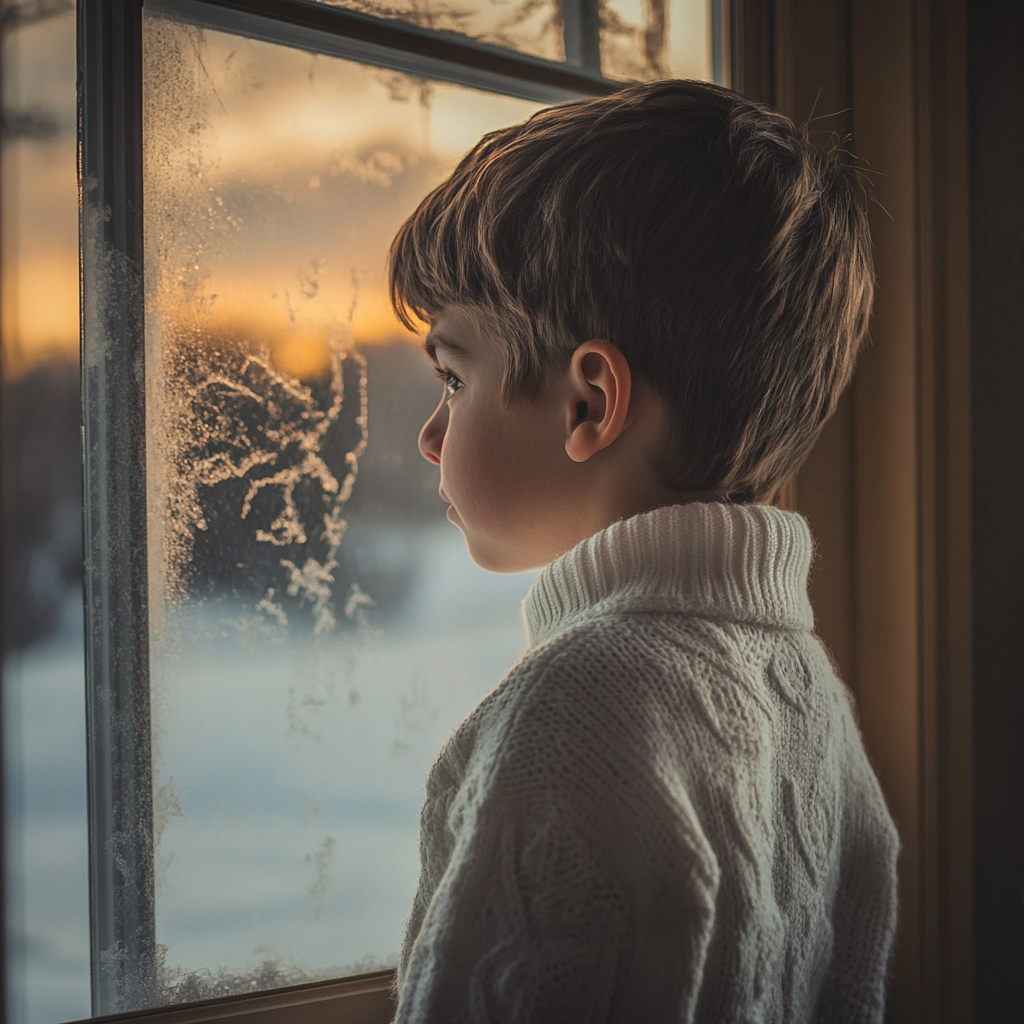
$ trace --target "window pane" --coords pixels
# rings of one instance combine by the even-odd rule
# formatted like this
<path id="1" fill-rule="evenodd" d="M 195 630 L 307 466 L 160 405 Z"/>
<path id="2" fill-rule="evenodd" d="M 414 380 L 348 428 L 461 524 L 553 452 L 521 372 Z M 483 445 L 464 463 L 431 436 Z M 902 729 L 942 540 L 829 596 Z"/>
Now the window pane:
<path id="1" fill-rule="evenodd" d="M 566 61 L 565 24 L 578 24 L 582 10 L 582 25 L 588 25 L 587 9 L 594 10 L 589 22 L 600 28 L 600 71 L 608 78 L 648 81 L 672 76 L 712 80 L 712 50 L 711 9 L 713 0 L 473 0 L 463 3 L 436 0 L 324 0 L 330 4 L 385 18 L 394 18 L 550 60 Z"/>
<path id="2" fill-rule="evenodd" d="M 436 0 L 347 0 L 340 2 L 324 0 L 334 6 L 344 7 L 378 17 L 400 19 L 426 28 L 459 34 L 474 40 L 504 47 L 551 60 L 564 60 L 560 0 L 475 0 L 465 3 Z"/>
<path id="3" fill-rule="evenodd" d="M 3 22 L 2 244 L 2 326 L 3 388 L 0 402 L 3 418 L 3 643 L 4 723 L 9 1019 L 16 1024 L 45 1024 L 87 1016 L 90 1009 L 82 580 L 81 482 L 78 339 L 78 224 L 76 167 L 75 21 L 73 2 L 44 4 L 4 4 Z"/>
<path id="4" fill-rule="evenodd" d="M 150 595 L 156 842 L 156 935 L 164 950 L 152 1002 L 196 999 L 394 964 L 418 873 L 417 821 L 426 770 L 450 730 L 500 678 L 525 643 L 517 608 L 530 579 L 487 575 L 472 564 L 437 495 L 437 473 L 416 452 L 416 432 L 441 393 L 415 338 L 398 326 L 388 305 L 384 266 L 387 244 L 404 217 L 483 132 L 528 116 L 535 104 L 150 17 L 145 21 L 145 168 Z M 124 977 L 124 999 L 145 1001 Z"/>
<path id="5" fill-rule="evenodd" d="M 607 77 L 622 80 L 653 81 L 666 78 L 691 78 L 709 81 L 713 80 L 711 0 L 604 0 L 601 6 L 600 35 L 601 72 Z"/>

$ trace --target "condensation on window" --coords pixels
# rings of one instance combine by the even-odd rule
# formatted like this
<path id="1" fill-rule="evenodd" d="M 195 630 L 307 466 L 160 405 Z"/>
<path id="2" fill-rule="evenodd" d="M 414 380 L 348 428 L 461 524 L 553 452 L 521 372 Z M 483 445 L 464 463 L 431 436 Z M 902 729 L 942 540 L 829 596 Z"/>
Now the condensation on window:
<path id="1" fill-rule="evenodd" d="M 417 875 L 417 819 L 426 769 L 451 729 L 499 679 L 523 646 L 518 607 L 529 579 L 489 576 L 472 565 L 437 493 L 437 471 L 417 451 L 415 435 L 440 395 L 419 340 L 396 322 L 386 293 L 385 260 L 389 241 L 405 217 L 483 133 L 529 116 L 536 104 L 193 27 L 150 13 L 144 21 L 147 469 L 157 960 L 151 971 L 149 1004 L 176 1003 L 394 964 Z M 123 993 L 133 991 L 132 967 L 116 948 L 105 959 Z"/>

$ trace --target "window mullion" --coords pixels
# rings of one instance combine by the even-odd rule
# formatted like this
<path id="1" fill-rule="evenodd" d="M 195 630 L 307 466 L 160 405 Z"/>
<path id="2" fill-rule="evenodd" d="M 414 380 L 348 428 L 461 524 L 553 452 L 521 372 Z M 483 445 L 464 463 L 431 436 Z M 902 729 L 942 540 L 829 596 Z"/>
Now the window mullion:
<path id="1" fill-rule="evenodd" d="M 565 55 L 567 63 L 575 65 L 600 76 L 601 57 L 600 52 L 600 26 L 599 5 L 597 0 L 561 0 Z"/>

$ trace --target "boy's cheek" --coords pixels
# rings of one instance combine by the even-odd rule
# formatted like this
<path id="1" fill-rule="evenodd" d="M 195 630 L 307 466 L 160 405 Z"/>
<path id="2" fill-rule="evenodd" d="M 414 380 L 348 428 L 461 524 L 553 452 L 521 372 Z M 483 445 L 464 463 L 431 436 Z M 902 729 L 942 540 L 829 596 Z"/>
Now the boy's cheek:
<path id="1" fill-rule="evenodd" d="M 469 528 L 490 534 L 504 534 L 515 517 L 514 502 L 499 481 L 492 479 L 487 466 L 476 467 L 460 466 L 453 469 L 450 485 L 446 486 L 446 492 L 460 521 Z"/>
<path id="2" fill-rule="evenodd" d="M 559 505 L 560 486 L 565 487 L 558 477 L 557 455 L 565 455 L 560 447 L 556 453 L 542 430 L 524 429 L 524 424 L 512 422 L 510 417 L 473 417 L 468 405 L 453 416 L 442 454 L 441 484 L 459 520 L 457 524 L 478 534 L 508 544 L 521 545 L 532 534 L 541 534 L 554 508 Z"/>
<path id="3" fill-rule="evenodd" d="M 449 500 L 464 518 L 485 514 L 489 506 L 500 500 L 502 481 L 500 445 L 493 444 L 494 433 L 486 421 L 475 424 L 458 424 L 464 429 L 451 429 L 446 437 L 441 461 L 441 483 Z"/>
<path id="4" fill-rule="evenodd" d="M 522 558 L 528 558 L 543 531 L 543 518 L 517 482 L 500 473 L 500 467 L 493 464 L 480 468 L 480 474 L 471 479 L 460 480 L 448 511 L 448 519 L 462 531 L 474 560 L 484 568 L 494 571 L 516 571 Z"/>

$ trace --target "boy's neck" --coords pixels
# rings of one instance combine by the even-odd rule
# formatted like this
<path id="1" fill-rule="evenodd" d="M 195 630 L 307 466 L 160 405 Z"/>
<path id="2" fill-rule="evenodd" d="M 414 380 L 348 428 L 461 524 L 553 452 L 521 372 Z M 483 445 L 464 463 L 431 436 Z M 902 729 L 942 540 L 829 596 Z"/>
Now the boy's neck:
<path id="1" fill-rule="evenodd" d="M 580 523 L 582 540 L 615 523 L 661 507 L 722 500 L 724 496 L 716 491 L 698 491 L 671 487 L 665 483 L 658 462 L 658 456 L 669 433 L 669 418 L 664 399 L 641 378 L 634 376 L 631 383 L 629 422 L 614 444 L 590 457 L 580 468 L 586 495 L 582 500 L 586 510 Z"/>

